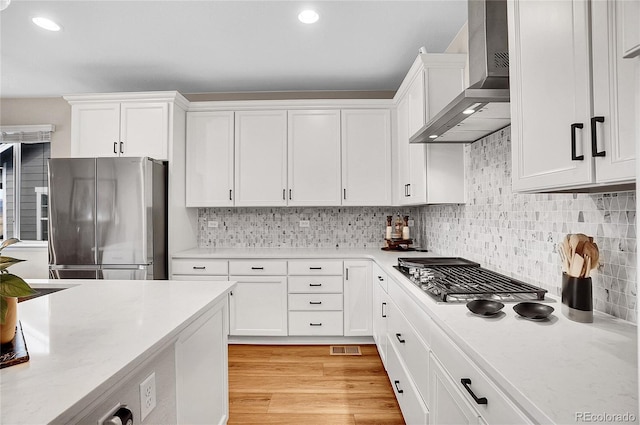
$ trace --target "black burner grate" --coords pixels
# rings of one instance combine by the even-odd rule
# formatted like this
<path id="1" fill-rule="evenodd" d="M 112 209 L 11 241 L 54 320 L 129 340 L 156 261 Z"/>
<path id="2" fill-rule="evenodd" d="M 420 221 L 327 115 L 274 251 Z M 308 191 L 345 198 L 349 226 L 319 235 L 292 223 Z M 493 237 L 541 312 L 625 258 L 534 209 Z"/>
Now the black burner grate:
<path id="1" fill-rule="evenodd" d="M 443 302 L 452 301 L 465 301 L 484 297 L 513 298 L 517 299 L 526 298 L 534 298 L 538 300 L 544 300 L 546 290 L 480 267 L 479 264 L 470 262 L 468 260 L 447 258 L 442 265 L 437 264 L 437 259 L 433 258 L 426 264 L 418 264 L 420 259 L 413 259 L 405 258 L 400 260 L 398 269 L 426 292 Z M 421 280 L 416 272 L 413 276 L 412 271 L 427 271 L 428 279 Z"/>

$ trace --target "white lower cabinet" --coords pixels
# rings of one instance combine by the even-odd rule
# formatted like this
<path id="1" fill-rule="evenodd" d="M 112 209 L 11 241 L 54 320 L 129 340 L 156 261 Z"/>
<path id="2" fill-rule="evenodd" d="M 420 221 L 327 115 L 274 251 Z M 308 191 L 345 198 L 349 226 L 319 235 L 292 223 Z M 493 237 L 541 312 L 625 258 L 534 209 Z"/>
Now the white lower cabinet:
<path id="1" fill-rule="evenodd" d="M 387 278 L 385 273 L 374 262 L 373 267 L 373 284 L 374 301 L 373 310 L 373 337 L 376 344 L 379 355 L 385 368 L 387 368 L 387 337 L 388 323 L 389 297 L 386 291 L 386 286 Z"/>
<path id="2" fill-rule="evenodd" d="M 237 276 L 231 275 L 228 280 L 237 282 L 237 286 L 231 293 L 229 297 L 230 303 L 230 335 L 239 336 L 284 336 L 288 335 L 287 282 L 286 276 Z"/>
<path id="3" fill-rule="evenodd" d="M 372 309 L 373 301 L 372 268 L 371 261 L 367 260 L 344 261 L 344 336 L 373 336 L 373 318 Z"/>
<path id="4" fill-rule="evenodd" d="M 398 354 L 391 341 L 388 342 L 387 362 L 387 372 L 397 400 L 400 406 L 405 422 L 411 425 L 429 424 L 429 410 L 419 394 L 403 365 Z M 441 422 L 431 422 L 439 425 Z"/>
<path id="5" fill-rule="evenodd" d="M 430 363 L 431 374 L 430 405 L 434 423 L 460 423 L 458 422 L 447 422 L 451 409 L 451 405 L 447 398 L 455 398 L 457 406 L 472 406 L 473 417 L 478 418 L 488 424 L 529 424 L 533 423 L 524 412 L 514 405 L 502 391 L 497 388 L 485 374 L 476 367 L 473 363 L 443 331 L 438 328 L 432 330 L 432 339 Z M 447 386 L 445 382 L 449 383 L 448 395 L 441 391 Z"/>
<path id="6" fill-rule="evenodd" d="M 292 260 L 288 261 L 289 278 L 290 282 L 288 300 L 289 318 L 289 336 L 343 336 L 343 303 L 342 260 L 311 260 Z"/>
<path id="7" fill-rule="evenodd" d="M 182 332 L 175 346 L 176 372 L 176 392 L 177 424 L 225 424 L 229 417 L 228 390 L 227 309 L 227 303 L 225 299 Z"/>
<path id="8" fill-rule="evenodd" d="M 453 424 L 451 425 L 472 424 L 479 424 L 479 416 L 464 398 L 454 383 L 435 357 L 432 354 L 429 360 L 431 372 L 430 376 L 431 390 L 431 398 L 430 402 L 432 423 L 440 425 Z"/>

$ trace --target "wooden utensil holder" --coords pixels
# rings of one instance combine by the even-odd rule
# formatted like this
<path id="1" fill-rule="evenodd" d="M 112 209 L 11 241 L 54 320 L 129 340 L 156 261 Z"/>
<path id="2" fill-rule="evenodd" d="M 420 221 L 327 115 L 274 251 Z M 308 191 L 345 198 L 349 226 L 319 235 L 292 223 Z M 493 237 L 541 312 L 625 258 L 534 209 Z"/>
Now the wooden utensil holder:
<path id="1" fill-rule="evenodd" d="M 592 323 L 593 321 L 592 281 L 590 277 L 573 277 L 563 272 L 562 279 L 562 313 L 571 320 L 583 323 Z"/>

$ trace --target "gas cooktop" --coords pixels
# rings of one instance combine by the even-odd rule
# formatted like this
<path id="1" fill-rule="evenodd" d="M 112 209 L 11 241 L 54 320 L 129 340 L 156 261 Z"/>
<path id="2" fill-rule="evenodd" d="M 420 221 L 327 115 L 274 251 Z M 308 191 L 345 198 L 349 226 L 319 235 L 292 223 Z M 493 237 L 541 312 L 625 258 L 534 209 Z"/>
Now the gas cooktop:
<path id="1" fill-rule="evenodd" d="M 480 267 L 480 264 L 458 257 L 425 257 L 423 258 L 399 258 L 397 269 L 424 291 L 441 302 L 466 302 L 478 298 L 506 301 L 544 300 L 546 290 Z"/>

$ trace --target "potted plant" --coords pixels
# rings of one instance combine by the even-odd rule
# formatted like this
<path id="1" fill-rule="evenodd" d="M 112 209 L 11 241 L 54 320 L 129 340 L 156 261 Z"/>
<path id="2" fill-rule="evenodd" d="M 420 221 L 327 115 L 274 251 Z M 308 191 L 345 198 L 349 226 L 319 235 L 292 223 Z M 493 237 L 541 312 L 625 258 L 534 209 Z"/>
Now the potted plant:
<path id="1" fill-rule="evenodd" d="M 11 238 L 4 241 L 0 246 L 0 325 L 1 330 L 0 334 L 0 343 L 4 344 L 13 340 L 16 331 L 17 317 L 17 297 L 27 296 L 36 293 L 22 278 L 8 272 L 7 268 L 14 264 L 25 261 L 18 259 L 1 255 L 1 251 L 6 247 L 20 241 L 15 238 Z"/>

